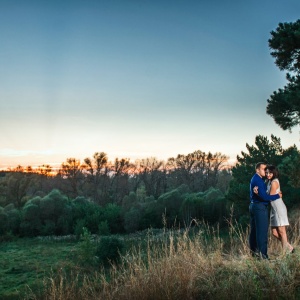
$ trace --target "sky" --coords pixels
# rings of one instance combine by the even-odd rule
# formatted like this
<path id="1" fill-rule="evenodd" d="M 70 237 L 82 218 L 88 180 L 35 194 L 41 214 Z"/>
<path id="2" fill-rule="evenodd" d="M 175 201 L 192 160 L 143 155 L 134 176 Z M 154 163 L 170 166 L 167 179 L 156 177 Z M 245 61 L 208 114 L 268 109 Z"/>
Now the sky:
<path id="1" fill-rule="evenodd" d="M 81 160 L 87 157 L 92 157 L 95 152 L 106 152 L 110 159 L 127 157 L 133 161 L 138 158 L 155 157 L 162 159 L 199 150 L 217 152 L 228 155 L 233 163 L 237 155 L 246 150 L 246 143 L 253 145 L 256 135 L 279 136 L 285 149 L 294 144 L 299 148 L 299 128 L 294 128 L 292 133 L 282 130 L 266 112 L 267 99 L 273 92 L 286 84 L 285 74 L 276 67 L 268 46 L 271 31 L 276 29 L 279 22 L 295 22 L 300 16 L 300 0 L 255 0 L 243 1 L 231 0 L 193 1 L 139 0 L 31 1 L 0 0 L 0 168 L 45 164 L 59 165 L 71 156 Z"/>

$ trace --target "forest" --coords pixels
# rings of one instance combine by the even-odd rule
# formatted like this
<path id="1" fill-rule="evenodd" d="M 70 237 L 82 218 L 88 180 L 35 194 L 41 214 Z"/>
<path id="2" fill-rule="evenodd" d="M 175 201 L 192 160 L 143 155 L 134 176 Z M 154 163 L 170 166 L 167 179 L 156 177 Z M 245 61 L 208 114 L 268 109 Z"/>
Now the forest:
<path id="1" fill-rule="evenodd" d="M 231 171 L 226 165 L 227 157 L 219 153 L 212 154 L 200 151 L 196 151 L 187 155 L 179 155 L 174 158 L 169 158 L 166 162 L 151 158 L 143 159 L 131 164 L 129 159 L 115 159 L 114 163 L 109 162 L 107 156 L 104 152 L 95 153 L 92 158 L 86 158 L 83 163 L 74 158 L 69 158 L 62 164 L 60 169 L 54 175 L 50 166 L 42 166 L 36 170 L 19 166 L 14 170 L 1 173 L 0 184 L 1 193 L 0 230 L 2 234 L 9 233 L 19 236 L 24 236 L 81 234 L 83 226 L 93 233 L 105 234 L 110 233 L 129 233 L 149 228 L 161 228 L 163 214 L 170 226 L 176 225 L 188 226 L 193 218 L 206 218 L 210 223 L 221 222 L 226 210 L 224 197 L 228 184 L 231 179 Z"/>

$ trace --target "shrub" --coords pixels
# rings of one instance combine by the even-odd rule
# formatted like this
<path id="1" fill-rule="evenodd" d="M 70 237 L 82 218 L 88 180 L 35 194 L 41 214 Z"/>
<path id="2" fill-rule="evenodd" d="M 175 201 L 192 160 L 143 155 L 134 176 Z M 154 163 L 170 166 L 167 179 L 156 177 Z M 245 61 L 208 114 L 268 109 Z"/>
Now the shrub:
<path id="1" fill-rule="evenodd" d="M 100 222 L 99 226 L 98 227 L 98 234 L 101 235 L 109 235 L 110 233 L 109 225 L 108 224 L 107 220 Z"/>
<path id="2" fill-rule="evenodd" d="M 79 219 L 79 221 L 78 219 L 74 228 L 74 234 L 75 234 L 77 239 L 79 239 L 82 234 L 84 233 L 84 229 L 86 224 L 86 221 L 83 219 Z"/>
<path id="3" fill-rule="evenodd" d="M 54 235 L 55 233 L 55 231 L 56 227 L 54 222 L 50 220 L 46 220 L 44 225 L 42 226 L 41 230 L 41 234 L 46 236 L 50 235 Z"/>
<path id="4" fill-rule="evenodd" d="M 125 248 L 125 245 L 123 241 L 116 237 L 108 236 L 110 237 L 102 237 L 96 249 L 96 256 L 97 256 L 100 263 L 106 266 L 108 266 L 110 262 L 118 262 L 120 258 L 120 254 L 122 254 Z"/>
<path id="5" fill-rule="evenodd" d="M 121 207 L 115 204 L 110 203 L 106 205 L 103 211 L 102 220 L 107 220 L 110 230 L 113 233 L 120 233 L 122 230 L 123 229 L 121 216 Z"/>
<path id="6" fill-rule="evenodd" d="M 12 203 L 10 204 L 9 204 L 4 207 L 4 211 L 7 213 L 8 212 L 15 209 L 15 207 L 13 203 Z"/>
<path id="7" fill-rule="evenodd" d="M 13 233 L 9 231 L 5 233 L 0 235 L 0 243 L 3 242 L 10 242 L 14 240 L 15 239 L 17 238 L 12 234 Z"/>
<path id="8" fill-rule="evenodd" d="M 66 197 L 61 194 L 59 190 L 52 190 L 51 192 L 40 201 L 40 206 L 41 216 L 44 221 L 48 220 L 53 221 L 56 225 L 56 223 L 58 219 L 64 212 L 65 206 L 67 206 L 67 197 Z"/>
<path id="9" fill-rule="evenodd" d="M 142 216 L 141 210 L 133 207 L 125 214 L 124 219 L 124 227 L 127 233 L 132 233 L 138 230 L 139 229 L 139 225 L 141 218 L 141 214 Z"/>
<path id="10" fill-rule="evenodd" d="M 87 266 L 85 267 L 94 265 L 95 261 L 95 246 L 92 242 L 92 238 L 91 234 L 86 227 L 83 227 L 82 230 L 83 232 L 80 237 L 80 241 L 78 247 L 78 262 L 80 265 Z"/>
<path id="11" fill-rule="evenodd" d="M 22 235 L 27 236 L 34 236 L 39 235 L 41 230 L 40 209 L 37 205 L 31 204 L 24 206 L 23 213 L 23 219 L 20 225 L 20 231 Z"/>
<path id="12" fill-rule="evenodd" d="M 0 214 L 0 234 L 2 234 L 6 233 L 6 232 L 8 228 L 7 224 L 8 222 L 8 217 L 6 213 L 2 212 Z"/>
<path id="13" fill-rule="evenodd" d="M 98 227 L 101 220 L 103 220 L 102 215 L 103 208 L 96 204 L 87 200 L 86 198 L 82 197 L 78 197 L 72 201 L 73 217 L 74 221 L 81 220 L 85 220 L 84 226 L 88 228 L 88 230 L 92 232 L 93 233 L 97 233 L 98 231 Z M 82 233 L 81 231 L 80 234 Z"/>
<path id="14" fill-rule="evenodd" d="M 21 220 L 20 215 L 20 211 L 16 209 L 12 209 L 7 212 L 8 220 L 7 227 L 8 225 L 8 230 L 12 232 L 10 233 L 17 234 L 19 233 L 19 231 Z"/>

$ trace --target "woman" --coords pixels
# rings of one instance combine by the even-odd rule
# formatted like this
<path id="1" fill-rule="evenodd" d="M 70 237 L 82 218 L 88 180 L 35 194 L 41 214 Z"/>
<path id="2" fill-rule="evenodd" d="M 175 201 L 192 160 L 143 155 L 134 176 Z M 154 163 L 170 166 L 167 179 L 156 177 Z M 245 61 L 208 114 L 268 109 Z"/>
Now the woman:
<path id="1" fill-rule="evenodd" d="M 289 224 L 286 207 L 281 197 L 276 200 L 271 202 L 270 224 L 273 236 L 282 242 L 283 251 L 289 253 L 294 252 L 293 246 L 289 244 L 287 239 L 286 228 Z M 272 195 L 279 193 L 280 189 L 279 178 L 278 180 L 279 174 L 278 169 L 272 165 L 268 165 L 265 170 L 267 181 L 267 192 Z"/>

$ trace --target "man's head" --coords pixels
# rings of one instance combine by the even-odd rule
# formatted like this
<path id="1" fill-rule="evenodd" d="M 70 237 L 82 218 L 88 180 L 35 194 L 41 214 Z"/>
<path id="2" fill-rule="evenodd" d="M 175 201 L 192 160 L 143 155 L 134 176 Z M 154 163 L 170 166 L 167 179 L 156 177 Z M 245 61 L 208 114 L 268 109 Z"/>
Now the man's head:
<path id="1" fill-rule="evenodd" d="M 265 163 L 261 162 L 260 162 L 258 163 L 257 163 L 255 167 L 256 171 L 257 174 L 261 177 L 265 177 L 265 170 L 267 165 Z"/>

